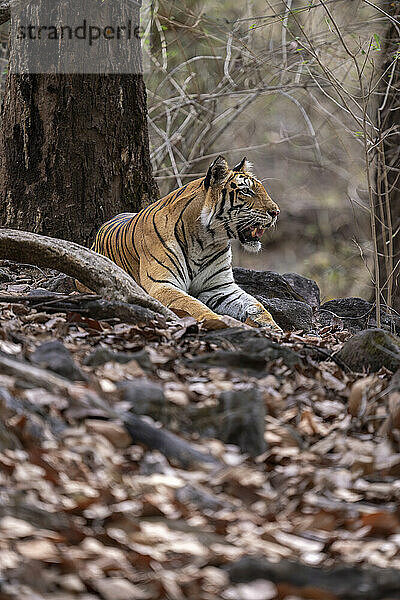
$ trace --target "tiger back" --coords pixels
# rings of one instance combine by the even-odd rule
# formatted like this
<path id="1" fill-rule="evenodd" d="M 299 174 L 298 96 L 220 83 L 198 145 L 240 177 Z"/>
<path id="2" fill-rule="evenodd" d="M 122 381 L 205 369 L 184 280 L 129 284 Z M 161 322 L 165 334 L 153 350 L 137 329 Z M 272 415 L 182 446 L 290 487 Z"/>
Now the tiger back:
<path id="1" fill-rule="evenodd" d="M 205 177 L 190 182 L 137 213 L 124 213 L 116 216 L 104 224 L 97 233 L 92 249 L 109 258 L 127 272 L 152 296 L 180 315 L 188 314 L 200 321 L 211 319 L 221 321 L 220 315 L 226 314 L 256 326 L 266 325 L 279 329 L 268 312 L 259 302 L 236 285 L 233 278 L 231 259 L 231 239 L 238 239 L 245 249 L 254 252 L 261 248 L 260 238 L 266 229 L 275 225 L 279 212 L 277 204 L 270 198 L 261 182 L 253 176 L 245 159 L 231 170 L 223 157 L 219 156 L 210 166 Z"/>

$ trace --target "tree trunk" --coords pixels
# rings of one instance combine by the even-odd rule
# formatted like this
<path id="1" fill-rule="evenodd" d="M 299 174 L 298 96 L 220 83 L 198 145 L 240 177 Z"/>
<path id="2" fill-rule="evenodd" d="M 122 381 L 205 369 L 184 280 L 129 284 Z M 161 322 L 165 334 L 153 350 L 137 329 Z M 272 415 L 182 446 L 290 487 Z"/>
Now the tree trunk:
<path id="1" fill-rule="evenodd" d="M 92 242 L 96 231 L 101 224 L 118 212 L 135 212 L 157 198 L 158 190 L 152 176 L 149 152 L 147 123 L 146 92 L 141 73 L 133 75 L 35 74 L 22 75 L 8 74 L 0 124 L 0 226 L 21 229 L 87 244 Z"/>
<path id="2" fill-rule="evenodd" d="M 400 39 L 400 25 L 390 21 L 382 46 L 384 54 L 381 73 L 385 73 L 380 85 L 378 99 L 378 125 L 380 132 L 381 142 L 378 151 L 376 186 L 378 197 L 377 218 L 378 248 L 380 256 L 380 283 L 386 300 L 396 311 L 400 312 L 400 272 L 398 263 L 400 259 L 400 58 L 393 64 L 394 57 L 398 54 Z M 399 23 L 400 7 L 398 2 L 393 2 L 388 4 L 386 11 Z"/>

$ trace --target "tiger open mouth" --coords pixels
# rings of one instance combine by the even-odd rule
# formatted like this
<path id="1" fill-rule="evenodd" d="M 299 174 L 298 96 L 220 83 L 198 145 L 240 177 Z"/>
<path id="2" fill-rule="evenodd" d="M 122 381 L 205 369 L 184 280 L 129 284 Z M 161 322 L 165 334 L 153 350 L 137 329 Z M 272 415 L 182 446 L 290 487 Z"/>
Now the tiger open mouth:
<path id="1" fill-rule="evenodd" d="M 245 228 L 239 232 L 239 239 L 241 243 L 245 243 L 256 242 L 260 240 L 265 230 L 271 226 L 272 222 L 265 224 L 257 223 L 249 227 Z"/>

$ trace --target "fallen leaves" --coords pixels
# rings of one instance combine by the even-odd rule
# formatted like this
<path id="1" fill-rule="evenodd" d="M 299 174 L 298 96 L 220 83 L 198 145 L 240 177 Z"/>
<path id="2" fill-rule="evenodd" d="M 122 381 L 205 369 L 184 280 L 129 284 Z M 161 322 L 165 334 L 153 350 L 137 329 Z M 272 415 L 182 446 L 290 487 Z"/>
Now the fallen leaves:
<path id="1" fill-rule="evenodd" d="M 0 351 L 7 369 L 0 374 L 0 567 L 9 599 L 106 600 L 192 600 L 272 600 L 307 596 L 304 589 L 258 577 L 249 582 L 232 583 L 223 568 L 247 555 L 256 554 L 276 564 L 286 560 L 321 569 L 341 564 L 400 569 L 400 528 L 398 507 L 400 500 L 400 394 L 387 370 L 368 376 L 343 371 L 337 364 L 320 359 L 339 349 L 350 334 L 327 328 L 318 335 L 278 334 L 252 330 L 207 333 L 188 317 L 170 327 L 87 320 L 29 308 L 21 301 L 0 305 Z M 233 392 L 246 399 L 246 413 L 251 414 L 257 398 L 267 410 L 261 431 L 263 452 L 253 459 L 239 450 L 238 441 L 226 444 L 215 437 L 215 423 L 222 414 L 234 436 L 242 425 L 239 405 L 231 404 L 227 415 L 217 411 L 220 400 Z M 74 383 L 28 362 L 38 346 L 57 336 L 87 379 Z M 150 450 L 144 435 L 149 431 L 174 433 L 173 440 L 183 442 L 178 463 L 160 438 L 159 449 Z M 146 424 L 135 444 L 122 419 L 128 414 Z M 208 464 L 189 461 L 186 452 L 194 449 L 212 458 Z M 313 585 L 308 597 L 324 599 L 335 596 Z M 242 359 L 251 355 L 252 368 L 244 371 Z M 221 358 L 235 352 L 234 359 L 225 363 Z M 133 420 L 133 434 L 138 434 L 138 421 Z M 309 352 L 310 346 L 326 352 Z"/>

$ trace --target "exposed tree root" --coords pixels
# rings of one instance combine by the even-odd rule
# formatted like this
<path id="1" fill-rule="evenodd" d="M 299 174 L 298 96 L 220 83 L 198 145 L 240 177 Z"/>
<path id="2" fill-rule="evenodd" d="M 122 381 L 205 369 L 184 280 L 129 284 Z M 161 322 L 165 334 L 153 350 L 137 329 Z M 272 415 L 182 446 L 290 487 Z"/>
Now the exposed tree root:
<path id="1" fill-rule="evenodd" d="M 0 228 L 0 259 L 11 260 L 16 262 L 32 264 L 36 266 L 55 269 L 75 278 L 91 290 L 108 300 L 133 304 L 149 309 L 172 319 L 176 318 L 172 311 L 150 296 L 124 271 L 109 259 L 75 243 L 27 232 L 9 229 Z"/>

